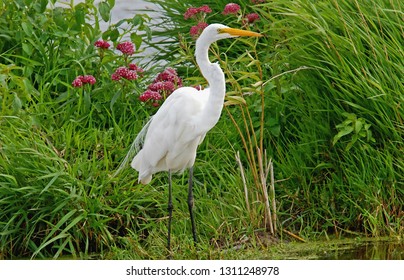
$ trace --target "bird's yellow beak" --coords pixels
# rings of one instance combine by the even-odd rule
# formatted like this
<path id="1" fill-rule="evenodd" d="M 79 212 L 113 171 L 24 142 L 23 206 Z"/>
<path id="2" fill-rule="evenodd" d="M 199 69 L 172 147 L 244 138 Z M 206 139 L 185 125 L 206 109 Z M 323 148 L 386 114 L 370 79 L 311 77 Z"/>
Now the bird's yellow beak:
<path id="1" fill-rule="evenodd" d="M 243 36 L 258 37 L 262 37 L 263 35 L 259 33 L 251 31 L 244 30 L 232 28 L 223 28 L 218 31 L 222 33 L 224 32 L 229 34 L 233 36 Z"/>

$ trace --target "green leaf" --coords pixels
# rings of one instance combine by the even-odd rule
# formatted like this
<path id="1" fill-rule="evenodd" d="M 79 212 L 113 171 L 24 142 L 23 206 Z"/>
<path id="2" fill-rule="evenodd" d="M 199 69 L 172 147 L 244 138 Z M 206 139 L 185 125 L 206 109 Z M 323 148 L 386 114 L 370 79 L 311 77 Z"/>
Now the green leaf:
<path id="1" fill-rule="evenodd" d="M 335 145 L 338 140 L 344 136 L 349 134 L 355 129 L 351 126 L 347 126 L 345 127 L 341 130 L 339 131 L 337 135 L 335 135 L 333 141 L 333 145 Z"/>
<path id="2" fill-rule="evenodd" d="M 142 16 L 141 16 L 137 14 L 137 15 L 134 16 L 132 20 L 132 24 L 135 26 L 140 25 L 143 21 L 143 20 Z"/>
<path id="3" fill-rule="evenodd" d="M 275 126 L 271 128 L 270 129 L 271 134 L 277 137 L 279 137 L 280 136 L 281 128 L 279 125 L 277 126 Z"/>
<path id="4" fill-rule="evenodd" d="M 352 137 L 351 141 L 348 143 L 345 149 L 345 151 L 349 151 L 356 142 L 358 139 L 358 135 L 356 134 L 355 133 Z"/>
<path id="5" fill-rule="evenodd" d="M 85 18 L 86 14 L 84 6 L 79 4 L 79 5 L 76 6 L 76 10 L 74 14 L 76 22 L 75 26 L 79 27 L 78 30 L 80 30 L 82 25 L 86 24 L 85 23 Z"/>
<path id="6" fill-rule="evenodd" d="M 90 92 L 85 91 L 83 95 L 84 99 L 83 97 L 84 105 L 86 110 L 89 111 L 91 107 L 91 96 Z"/>
<path id="7" fill-rule="evenodd" d="M 131 33 L 130 37 L 132 42 L 135 44 L 136 50 L 139 50 L 140 47 L 142 42 L 142 38 L 141 36 L 136 34 L 137 33 Z"/>
<path id="8" fill-rule="evenodd" d="M 110 5 L 111 9 L 115 6 L 115 0 L 108 0 L 108 4 Z"/>
<path id="9" fill-rule="evenodd" d="M 18 94 L 14 94 L 14 99 L 12 105 L 12 109 L 13 107 L 14 112 L 18 112 L 22 107 L 22 103 L 20 98 L 16 95 Z"/>
<path id="10" fill-rule="evenodd" d="M 6 179 L 8 179 L 6 180 L 13 183 L 13 185 L 18 186 L 18 183 L 15 177 L 11 175 L 5 174 L 0 174 L 0 177 L 2 177 Z M 4 182 L 4 180 L 1 181 Z"/>
<path id="11" fill-rule="evenodd" d="M 99 5 L 99 12 L 101 16 L 102 19 L 106 22 L 108 22 L 110 20 L 110 16 L 111 8 L 109 3 L 105 2 L 100 2 Z"/>
<path id="12" fill-rule="evenodd" d="M 121 95 L 121 91 L 117 91 L 113 97 L 112 98 L 110 103 L 110 107 L 111 111 L 113 111 L 113 107 L 114 105 Z"/>
<path id="13" fill-rule="evenodd" d="M 336 128 L 343 128 L 352 124 L 353 121 L 348 119 L 346 120 L 340 124 L 336 125 Z"/>
<path id="14" fill-rule="evenodd" d="M 102 38 L 105 40 L 110 40 L 114 42 L 116 42 L 119 37 L 120 34 L 119 33 L 118 28 L 117 30 L 116 28 L 111 30 L 111 29 L 106 31 L 102 34 Z"/>
<path id="15" fill-rule="evenodd" d="M 25 54 L 28 54 L 26 55 L 31 56 L 33 52 L 32 46 L 31 45 L 26 43 L 22 43 L 22 48 Z"/>
<path id="16" fill-rule="evenodd" d="M 67 31 L 68 29 L 68 22 L 65 20 L 66 16 L 63 8 L 59 7 L 55 7 L 52 11 L 53 11 L 53 19 L 57 26 L 61 28 L 63 31 Z"/>
<path id="17" fill-rule="evenodd" d="M 22 21 L 21 26 L 23 30 L 26 35 L 31 37 L 34 32 L 33 29 L 32 24 L 31 24 L 28 22 L 23 22 Z"/>
<path id="18" fill-rule="evenodd" d="M 243 97 L 239 96 L 226 96 L 226 100 L 227 100 L 224 104 L 225 106 L 238 105 L 246 105 L 246 101 Z"/>
<path id="19" fill-rule="evenodd" d="M 115 27 L 119 27 L 124 23 L 128 21 L 127 19 L 122 19 L 120 20 L 114 24 Z"/>
<path id="20" fill-rule="evenodd" d="M 361 121 L 364 119 L 358 119 L 355 123 L 355 133 L 359 133 L 361 130 L 363 126 L 363 122 Z"/>
<path id="21" fill-rule="evenodd" d="M 35 7 L 35 10 L 39 13 L 44 13 L 46 9 L 48 2 L 48 0 L 40 0 Z"/>

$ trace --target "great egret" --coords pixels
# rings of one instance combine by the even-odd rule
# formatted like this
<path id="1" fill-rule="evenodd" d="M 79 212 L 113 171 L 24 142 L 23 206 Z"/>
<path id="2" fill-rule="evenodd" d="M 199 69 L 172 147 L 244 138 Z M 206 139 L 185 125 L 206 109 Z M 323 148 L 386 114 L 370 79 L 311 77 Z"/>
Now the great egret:
<path id="1" fill-rule="evenodd" d="M 174 91 L 166 100 L 137 137 L 134 143 L 138 143 L 140 139 L 144 139 L 142 148 L 132 160 L 131 167 L 139 172 L 139 181 L 143 184 L 148 184 L 151 180 L 154 173 L 162 171 L 168 171 L 169 175 L 168 193 L 169 191 L 168 209 L 169 213 L 167 246 L 170 251 L 172 210 L 172 191 L 171 176 L 172 172 L 180 172 L 189 169 L 188 205 L 192 227 L 193 239 L 197 242 L 195 223 L 193 212 L 193 169 L 198 145 L 202 142 L 206 134 L 219 120 L 223 106 L 225 95 L 225 76 L 218 63 L 209 62 L 208 53 L 210 45 L 216 41 L 222 39 L 243 36 L 249 36 L 258 37 L 263 35 L 255 32 L 236 29 L 220 24 L 211 24 L 205 28 L 196 42 L 195 56 L 201 72 L 211 87 L 200 91 L 191 87 L 181 87 Z"/>

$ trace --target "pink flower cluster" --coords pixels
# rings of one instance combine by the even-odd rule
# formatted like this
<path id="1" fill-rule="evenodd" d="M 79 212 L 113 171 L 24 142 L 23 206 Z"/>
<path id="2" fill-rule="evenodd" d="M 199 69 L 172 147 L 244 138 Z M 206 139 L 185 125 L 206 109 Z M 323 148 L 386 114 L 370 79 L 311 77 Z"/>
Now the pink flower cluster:
<path id="1" fill-rule="evenodd" d="M 175 89 L 176 88 L 174 83 L 171 81 L 157 81 L 159 82 L 155 82 L 148 87 L 148 89 L 157 92 L 163 92 L 172 93 Z"/>
<path id="2" fill-rule="evenodd" d="M 223 15 L 236 14 L 241 10 L 239 9 L 241 9 L 239 5 L 234 3 L 227 3 L 222 13 Z"/>
<path id="3" fill-rule="evenodd" d="M 92 85 L 96 83 L 96 79 L 91 75 L 87 75 L 81 76 L 82 75 L 78 76 L 73 80 L 72 85 L 74 87 L 81 87 L 85 84 L 89 84 Z"/>
<path id="4" fill-rule="evenodd" d="M 237 15 L 241 9 L 239 5 L 234 3 L 230 3 L 226 5 L 222 13 L 224 15 Z M 252 13 L 245 15 L 245 16 L 242 21 L 243 25 L 251 24 L 260 19 L 259 15 L 256 13 Z M 255 0 L 251 1 L 255 4 L 264 2 L 265 0 Z"/>
<path id="5" fill-rule="evenodd" d="M 194 38 L 198 37 L 202 32 L 208 25 L 206 22 L 199 22 L 198 24 L 191 27 L 190 30 L 190 35 Z"/>
<path id="6" fill-rule="evenodd" d="M 246 23 L 251 24 L 260 19 L 260 16 L 256 13 L 249 13 L 251 14 L 247 14 L 245 17 L 244 23 Z"/>
<path id="7" fill-rule="evenodd" d="M 181 87 L 182 85 L 182 80 L 178 75 L 175 69 L 168 67 L 170 68 L 167 68 L 162 72 L 155 78 L 154 83 L 159 82 L 164 82 L 168 81 L 174 83 L 177 87 Z"/>
<path id="8" fill-rule="evenodd" d="M 107 49 L 111 46 L 110 45 L 108 42 L 101 39 L 99 40 L 97 40 L 94 44 L 94 46 L 99 48 L 102 49 Z"/>
<path id="9" fill-rule="evenodd" d="M 131 63 L 130 65 L 129 63 L 129 67 L 122 66 L 117 68 L 113 74 L 111 75 L 111 79 L 115 81 L 118 81 L 122 79 L 123 78 L 127 80 L 135 80 L 138 78 L 139 74 L 143 73 L 143 69 L 139 67 L 135 64 Z"/>
<path id="10" fill-rule="evenodd" d="M 188 8 L 186 12 L 184 14 L 184 19 L 194 18 L 195 19 L 196 18 L 198 23 L 190 28 L 190 35 L 194 38 L 198 37 L 203 30 L 208 24 L 204 21 L 205 15 L 212 12 L 212 10 L 208 5 L 204 5 L 200 7 L 192 7 Z"/>
<path id="11" fill-rule="evenodd" d="M 143 68 L 142 68 L 137 65 L 133 63 L 130 63 L 129 65 L 129 69 L 133 71 L 135 71 L 139 74 L 143 73 L 144 72 Z"/>
<path id="12" fill-rule="evenodd" d="M 188 8 L 186 12 L 184 14 L 184 19 L 187 19 L 192 18 L 201 13 L 207 14 L 212 12 L 211 8 L 207 5 L 204 5 L 200 7 L 192 7 Z"/>
<path id="13" fill-rule="evenodd" d="M 182 79 L 178 75 L 174 68 L 167 68 L 162 72 L 155 78 L 153 82 L 147 89 L 139 98 L 141 102 L 150 102 L 152 106 L 156 107 L 160 105 L 159 101 L 167 97 L 177 88 L 182 86 Z"/>
<path id="14" fill-rule="evenodd" d="M 125 55 L 132 55 L 134 52 L 134 46 L 132 42 L 126 41 L 128 42 L 123 42 L 118 44 L 117 47 L 117 49 L 123 53 Z"/>
<path id="15" fill-rule="evenodd" d="M 212 9 L 207 5 L 204 5 L 200 7 L 192 7 L 188 8 L 184 15 L 184 19 L 194 18 L 198 23 L 190 28 L 190 34 L 195 40 L 208 25 L 205 21 L 206 14 L 211 13 Z M 234 15 L 241 14 L 241 8 L 239 4 L 233 3 L 226 4 L 222 13 L 224 15 Z M 244 16 L 242 20 L 243 25 L 251 24 L 260 19 L 259 15 L 255 13 L 251 13 Z M 255 4 L 265 2 L 265 0 L 251 0 Z"/>

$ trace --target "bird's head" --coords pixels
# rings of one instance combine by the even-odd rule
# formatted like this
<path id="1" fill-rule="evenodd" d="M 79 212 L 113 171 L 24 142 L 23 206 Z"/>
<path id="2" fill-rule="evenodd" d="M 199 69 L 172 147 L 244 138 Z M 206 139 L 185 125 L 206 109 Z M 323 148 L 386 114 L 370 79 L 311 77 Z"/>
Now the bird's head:
<path id="1" fill-rule="evenodd" d="M 222 24 L 209 24 L 203 31 L 198 40 L 203 40 L 210 41 L 210 43 L 214 42 L 221 39 L 238 37 L 243 36 L 257 37 L 261 37 L 262 35 L 258 33 L 250 31 L 232 28 Z"/>

